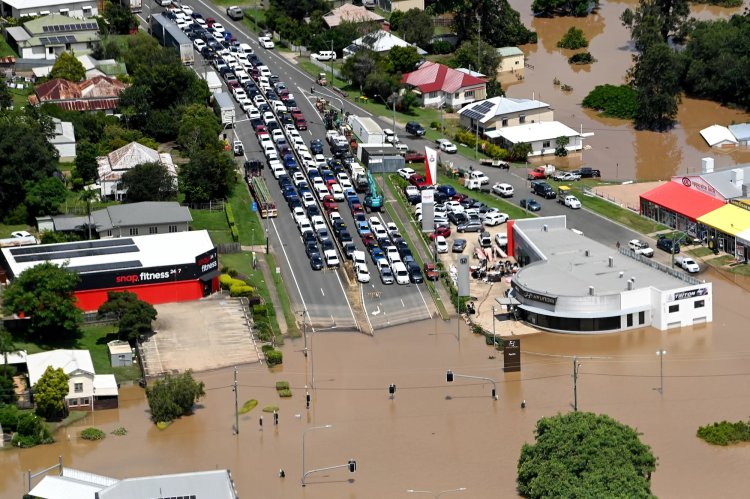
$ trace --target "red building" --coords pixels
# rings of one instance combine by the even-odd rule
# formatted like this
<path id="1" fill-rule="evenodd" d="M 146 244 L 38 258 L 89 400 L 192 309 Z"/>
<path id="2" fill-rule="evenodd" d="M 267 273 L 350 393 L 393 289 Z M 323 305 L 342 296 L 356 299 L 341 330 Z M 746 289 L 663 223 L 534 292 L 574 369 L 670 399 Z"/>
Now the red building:
<path id="1" fill-rule="evenodd" d="M 217 252 L 206 230 L 141 236 L 8 248 L 3 248 L 0 262 L 11 280 L 27 269 L 47 261 L 61 266 L 67 264 L 67 268 L 80 274 L 81 280 L 75 293 L 79 308 L 85 311 L 95 311 L 106 301 L 108 291 L 129 291 L 134 293 L 142 300 L 154 304 L 194 300 L 211 294 L 219 289 L 218 279 L 219 271 Z"/>

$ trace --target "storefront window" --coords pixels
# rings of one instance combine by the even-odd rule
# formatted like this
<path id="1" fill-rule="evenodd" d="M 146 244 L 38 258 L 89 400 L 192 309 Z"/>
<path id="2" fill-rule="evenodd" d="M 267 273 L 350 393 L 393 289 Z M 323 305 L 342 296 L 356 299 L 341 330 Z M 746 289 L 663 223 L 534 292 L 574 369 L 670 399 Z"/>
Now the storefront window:
<path id="1" fill-rule="evenodd" d="M 616 330 L 621 328 L 621 320 L 620 316 L 616 316 L 595 318 L 569 318 L 550 316 L 526 311 L 523 309 L 519 309 L 520 317 L 524 320 L 541 328 L 563 331 L 568 331 L 572 332 L 581 331 L 591 332 L 596 331 L 607 331 Z"/>

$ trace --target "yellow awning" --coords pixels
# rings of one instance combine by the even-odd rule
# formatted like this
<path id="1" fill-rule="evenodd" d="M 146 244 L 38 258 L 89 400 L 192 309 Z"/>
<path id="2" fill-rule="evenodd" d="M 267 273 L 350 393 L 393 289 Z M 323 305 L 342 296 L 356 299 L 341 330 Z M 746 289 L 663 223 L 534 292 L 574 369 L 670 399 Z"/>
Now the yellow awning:
<path id="1" fill-rule="evenodd" d="M 715 229 L 726 234 L 734 236 L 750 228 L 750 211 L 733 205 L 728 204 L 697 218 L 698 222 Z"/>

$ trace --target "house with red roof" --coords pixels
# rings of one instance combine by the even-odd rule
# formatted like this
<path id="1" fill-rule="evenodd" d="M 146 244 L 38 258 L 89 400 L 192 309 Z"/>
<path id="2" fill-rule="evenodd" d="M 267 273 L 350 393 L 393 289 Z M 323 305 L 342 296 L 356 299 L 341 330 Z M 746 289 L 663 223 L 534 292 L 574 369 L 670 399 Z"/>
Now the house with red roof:
<path id="1" fill-rule="evenodd" d="M 422 107 L 438 107 L 445 106 L 455 109 L 459 109 L 465 105 L 478 100 L 486 99 L 486 82 L 476 77 L 438 63 L 427 61 L 420 66 L 417 70 L 403 75 L 401 82 L 407 85 L 419 96 Z"/>
<path id="2" fill-rule="evenodd" d="M 78 83 L 60 79 L 54 79 L 37 86 L 33 95 L 29 96 L 29 102 L 33 105 L 38 105 L 46 103 L 54 104 L 66 110 L 81 111 L 103 111 L 107 114 L 113 114 L 118 106 L 120 94 L 128 85 L 114 78 L 106 76 L 96 76 Z"/>

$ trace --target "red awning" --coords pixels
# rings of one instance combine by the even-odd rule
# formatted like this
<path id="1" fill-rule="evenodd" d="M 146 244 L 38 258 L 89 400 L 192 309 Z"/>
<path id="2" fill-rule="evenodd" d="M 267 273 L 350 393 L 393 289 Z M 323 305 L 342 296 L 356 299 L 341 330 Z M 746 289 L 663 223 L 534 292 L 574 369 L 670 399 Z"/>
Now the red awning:
<path id="1" fill-rule="evenodd" d="M 675 182 L 667 182 L 641 195 L 641 198 L 674 212 L 680 214 L 693 221 L 702 216 L 712 211 L 721 207 L 725 204 L 723 201 L 701 193 Z"/>

